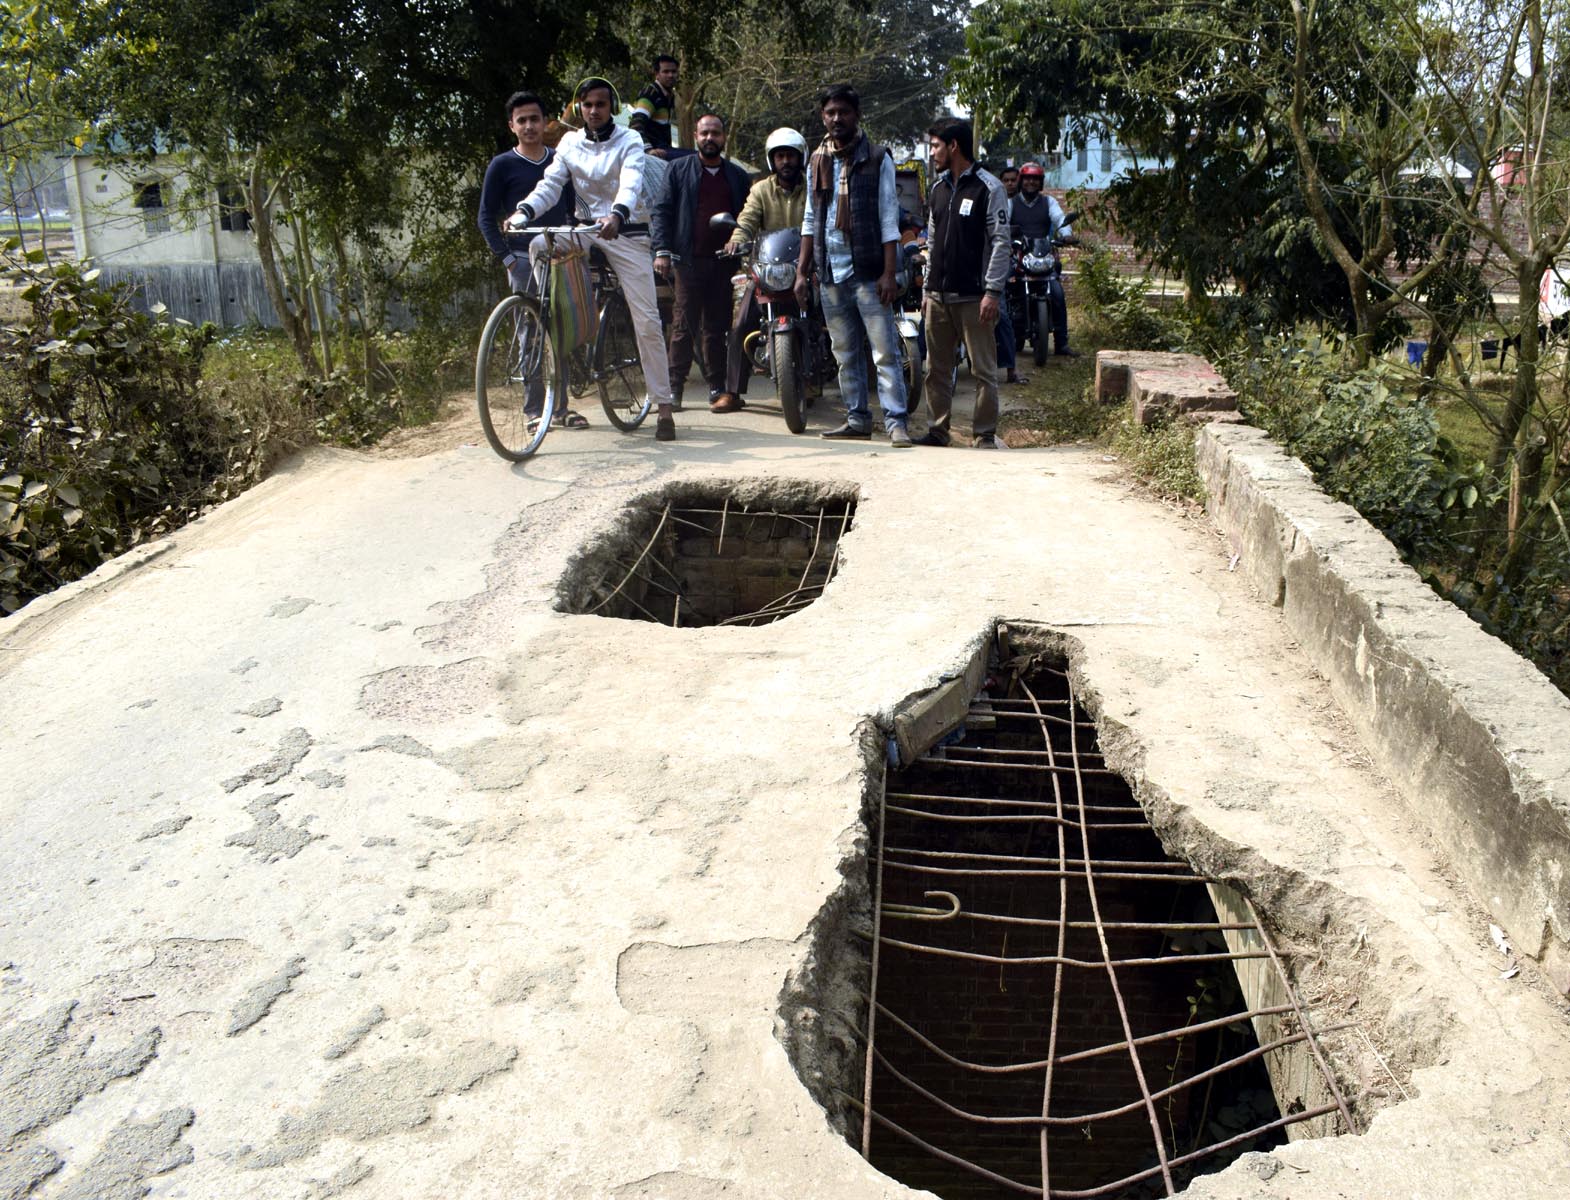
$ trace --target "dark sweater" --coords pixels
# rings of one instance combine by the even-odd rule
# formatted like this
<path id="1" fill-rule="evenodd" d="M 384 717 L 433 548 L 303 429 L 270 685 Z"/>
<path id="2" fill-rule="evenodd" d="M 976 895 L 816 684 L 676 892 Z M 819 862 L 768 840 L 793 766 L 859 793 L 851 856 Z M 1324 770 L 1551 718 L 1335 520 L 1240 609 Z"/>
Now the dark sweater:
<path id="1" fill-rule="evenodd" d="M 539 182 L 556 151 L 546 146 L 542 160 L 531 162 L 512 148 L 493 158 L 487 168 L 482 186 L 478 214 L 479 229 L 493 253 L 500 259 L 513 252 L 500 232 L 500 224 L 513 214 L 518 202 L 526 197 Z M 556 205 L 536 218 L 533 224 L 554 225 L 570 221 L 575 209 L 575 198 L 569 181 Z"/>
<path id="2" fill-rule="evenodd" d="M 665 193 L 652 210 L 653 247 L 656 253 L 668 253 L 680 259 L 691 258 L 698 237 L 697 222 L 700 183 L 703 175 L 701 156 L 694 154 L 679 159 L 672 164 L 667 175 Z M 750 189 L 750 180 L 745 172 L 731 160 L 724 159 L 720 173 L 729 190 L 730 204 L 724 209 L 734 215 L 740 212 Z"/>

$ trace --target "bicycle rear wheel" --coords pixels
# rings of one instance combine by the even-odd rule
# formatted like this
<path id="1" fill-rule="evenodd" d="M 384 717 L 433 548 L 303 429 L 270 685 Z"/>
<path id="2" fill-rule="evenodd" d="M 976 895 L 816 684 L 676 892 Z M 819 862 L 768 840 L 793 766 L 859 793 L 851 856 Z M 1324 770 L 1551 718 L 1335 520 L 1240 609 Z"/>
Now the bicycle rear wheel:
<path id="1" fill-rule="evenodd" d="M 514 294 L 503 299 L 491 313 L 482 334 L 476 360 L 475 391 L 480 420 L 488 442 L 498 455 L 513 462 L 523 461 L 538 449 L 556 412 L 562 407 L 562 368 L 537 297 Z M 540 417 L 531 430 L 531 407 Z"/>
<path id="2" fill-rule="evenodd" d="M 599 329 L 594 347 L 593 374 L 599 388 L 603 408 L 612 424 L 624 432 L 635 430 L 646 417 L 650 406 L 630 310 L 623 295 L 616 291 L 606 301 L 600 312 Z"/>

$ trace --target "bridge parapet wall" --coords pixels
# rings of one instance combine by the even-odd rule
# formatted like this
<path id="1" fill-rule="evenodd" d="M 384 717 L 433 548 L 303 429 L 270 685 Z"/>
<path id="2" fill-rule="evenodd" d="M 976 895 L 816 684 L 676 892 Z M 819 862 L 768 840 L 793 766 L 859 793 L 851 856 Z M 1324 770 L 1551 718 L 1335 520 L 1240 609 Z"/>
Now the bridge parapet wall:
<path id="1" fill-rule="evenodd" d="M 1536 959 L 1559 991 L 1570 994 L 1570 701 L 1533 666 L 1428 588 L 1382 535 L 1349 506 L 1327 497 L 1304 467 L 1253 426 L 1214 422 L 1197 433 L 1196 457 L 1209 494 L 1207 508 L 1258 589 L 1281 609 L 1288 627 L 1414 812 L 1427 821 L 1455 868 L 1521 953 Z"/>

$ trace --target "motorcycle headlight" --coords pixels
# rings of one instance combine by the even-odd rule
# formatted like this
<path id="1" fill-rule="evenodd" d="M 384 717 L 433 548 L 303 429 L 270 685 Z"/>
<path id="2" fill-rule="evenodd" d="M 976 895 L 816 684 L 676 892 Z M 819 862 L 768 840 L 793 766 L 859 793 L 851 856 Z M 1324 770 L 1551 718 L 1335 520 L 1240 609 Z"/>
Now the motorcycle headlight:
<path id="1" fill-rule="evenodd" d="M 790 262 L 763 264 L 759 271 L 759 279 L 765 289 L 774 292 L 781 292 L 789 290 L 795 285 L 796 267 Z"/>
<path id="2" fill-rule="evenodd" d="M 1049 271 L 1051 266 L 1051 259 L 1042 255 L 1028 254 L 1023 257 L 1023 265 L 1026 271 L 1034 273 L 1045 273 Z"/>

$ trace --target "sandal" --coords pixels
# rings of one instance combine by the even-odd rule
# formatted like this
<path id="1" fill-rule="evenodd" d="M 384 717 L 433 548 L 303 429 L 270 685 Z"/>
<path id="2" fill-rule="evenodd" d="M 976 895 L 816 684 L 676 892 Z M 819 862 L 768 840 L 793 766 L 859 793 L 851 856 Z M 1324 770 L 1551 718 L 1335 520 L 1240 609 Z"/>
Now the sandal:
<path id="1" fill-rule="evenodd" d="M 590 424 L 585 417 L 573 410 L 567 409 L 559 419 L 559 424 L 562 428 L 575 430 L 588 428 Z"/>

